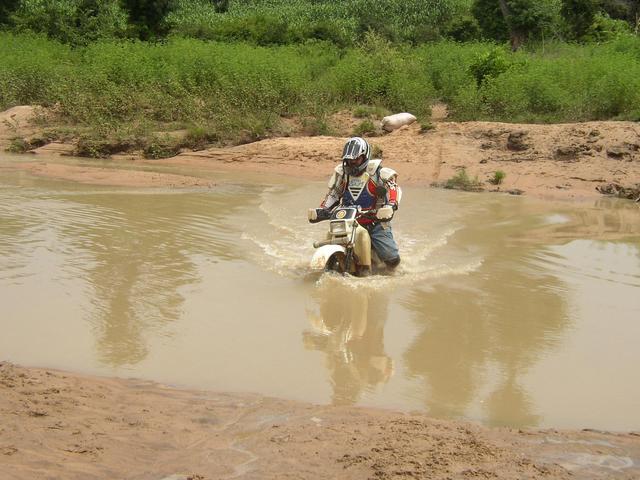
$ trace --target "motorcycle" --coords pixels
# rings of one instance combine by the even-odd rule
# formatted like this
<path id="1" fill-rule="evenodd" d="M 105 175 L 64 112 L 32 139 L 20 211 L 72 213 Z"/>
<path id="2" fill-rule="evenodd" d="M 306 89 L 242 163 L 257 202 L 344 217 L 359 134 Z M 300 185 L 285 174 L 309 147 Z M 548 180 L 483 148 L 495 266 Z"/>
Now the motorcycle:
<path id="1" fill-rule="evenodd" d="M 308 216 L 310 222 L 314 223 L 325 220 L 329 220 L 329 229 L 326 240 L 314 242 L 313 246 L 317 249 L 311 260 L 311 269 L 318 271 L 330 271 L 358 276 L 362 270 L 358 257 L 354 251 L 356 240 L 356 232 L 359 226 L 358 219 L 363 218 L 369 218 L 383 221 L 391 219 L 393 215 L 393 210 L 391 206 L 386 205 L 374 210 L 363 210 L 358 206 L 338 206 L 328 214 L 320 209 L 309 209 Z M 372 248 L 371 253 L 371 268 L 372 274 L 386 269 L 386 265 L 378 257 Z"/>

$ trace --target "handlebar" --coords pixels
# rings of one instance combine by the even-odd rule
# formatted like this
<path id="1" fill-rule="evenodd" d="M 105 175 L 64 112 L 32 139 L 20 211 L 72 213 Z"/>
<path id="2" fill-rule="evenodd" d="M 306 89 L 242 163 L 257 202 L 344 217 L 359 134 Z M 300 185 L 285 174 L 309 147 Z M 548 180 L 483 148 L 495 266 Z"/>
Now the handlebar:
<path id="1" fill-rule="evenodd" d="M 360 206 L 356 206 L 356 219 L 361 218 L 368 218 L 374 220 L 390 220 L 393 216 L 393 207 L 388 205 L 384 205 L 378 209 L 362 210 Z M 309 213 L 308 218 L 310 223 L 318 223 L 318 222 L 330 219 L 334 210 L 327 210 L 320 208 L 316 208 L 314 209 L 309 209 Z"/>

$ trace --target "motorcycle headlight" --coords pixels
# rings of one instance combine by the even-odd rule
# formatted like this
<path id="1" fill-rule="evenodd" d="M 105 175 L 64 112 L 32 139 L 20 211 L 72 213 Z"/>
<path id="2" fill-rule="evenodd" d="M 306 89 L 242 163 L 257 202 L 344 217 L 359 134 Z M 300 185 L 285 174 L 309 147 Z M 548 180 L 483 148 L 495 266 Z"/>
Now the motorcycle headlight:
<path id="1" fill-rule="evenodd" d="M 330 233 L 334 235 L 346 235 L 347 232 L 346 227 L 346 221 L 342 220 L 338 220 L 340 221 L 331 221 L 330 226 Z"/>

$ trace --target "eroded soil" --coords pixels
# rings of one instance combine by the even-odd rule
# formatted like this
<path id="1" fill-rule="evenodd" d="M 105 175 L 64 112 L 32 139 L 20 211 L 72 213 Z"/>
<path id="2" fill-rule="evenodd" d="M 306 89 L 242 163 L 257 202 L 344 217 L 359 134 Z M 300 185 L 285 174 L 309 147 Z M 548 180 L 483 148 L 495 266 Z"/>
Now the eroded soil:
<path id="1" fill-rule="evenodd" d="M 640 435 L 632 433 L 533 431 L 490 429 L 467 423 L 434 420 L 419 414 L 405 414 L 363 408 L 319 406 L 252 395 L 237 395 L 181 390 L 144 381 L 94 378 L 50 370 L 28 369 L 0 362 L 0 470 L 7 479 L 54 478 L 77 479 L 102 478 L 133 478 L 138 479 L 303 478 L 307 479 L 422 478 L 426 479 L 471 478 L 529 479 L 636 478 L 640 475 Z"/>
<path id="2" fill-rule="evenodd" d="M 442 185 L 464 169 L 470 179 L 478 181 L 481 189 L 553 199 L 584 199 L 609 194 L 636 200 L 640 195 L 640 124 L 633 122 L 592 122 L 576 124 L 530 125 L 483 122 L 453 123 L 438 115 L 432 129 L 423 132 L 418 124 L 413 124 L 381 136 L 369 137 L 369 141 L 380 149 L 385 165 L 397 170 L 401 184 L 424 185 Z M 176 157 L 160 160 L 144 160 L 141 154 L 116 155 L 107 165 L 87 162 L 81 167 L 64 162 L 64 156 L 74 153 L 74 144 L 51 143 L 32 150 L 36 155 L 18 166 L 34 174 L 93 184 L 137 186 L 164 186 L 173 187 L 210 185 L 210 181 L 198 178 L 198 174 L 173 175 L 135 170 L 157 166 L 175 166 L 200 172 L 227 171 L 278 174 L 314 179 L 326 179 L 337 162 L 344 142 L 354 124 L 354 118 L 342 116 L 335 116 L 337 137 L 317 136 L 313 137 L 297 136 L 272 138 L 244 145 L 182 153 Z M 6 146 L 15 135 L 32 134 L 34 127 L 29 122 L 28 107 L 15 107 L 3 114 L 0 129 L 0 145 Z M 496 185 L 491 182 L 498 170 L 507 174 L 501 184 Z"/>

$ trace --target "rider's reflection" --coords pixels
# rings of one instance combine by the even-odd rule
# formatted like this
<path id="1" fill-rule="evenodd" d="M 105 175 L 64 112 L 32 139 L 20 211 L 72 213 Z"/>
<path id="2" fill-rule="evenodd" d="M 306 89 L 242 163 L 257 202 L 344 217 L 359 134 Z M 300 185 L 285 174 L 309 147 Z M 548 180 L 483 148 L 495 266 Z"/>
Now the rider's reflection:
<path id="1" fill-rule="evenodd" d="M 371 291 L 360 291 L 347 287 L 342 287 L 320 292 L 318 296 L 318 310 L 308 312 L 308 317 L 313 329 L 303 332 L 303 341 L 306 348 L 323 351 L 326 355 L 326 364 L 328 368 L 333 389 L 333 404 L 353 404 L 358 401 L 362 393 L 388 381 L 393 371 L 392 359 L 384 352 L 384 326 L 387 315 L 387 297 L 379 292 Z"/>

